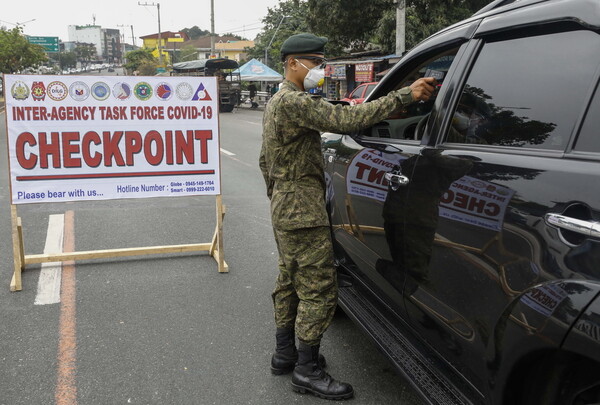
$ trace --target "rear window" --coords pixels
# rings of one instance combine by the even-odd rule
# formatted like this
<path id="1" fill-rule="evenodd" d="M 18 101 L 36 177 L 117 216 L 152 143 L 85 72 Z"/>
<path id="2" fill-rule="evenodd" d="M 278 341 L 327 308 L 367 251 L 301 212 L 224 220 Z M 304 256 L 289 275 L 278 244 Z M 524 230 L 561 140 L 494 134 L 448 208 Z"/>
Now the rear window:
<path id="1" fill-rule="evenodd" d="M 590 51 L 600 48 L 600 36 L 590 31 L 575 31 L 485 43 L 468 78 L 447 135 L 447 142 L 483 144 L 524 148 L 563 150 L 568 142 L 577 119 L 583 110 L 595 72 L 600 61 L 600 53 Z"/>

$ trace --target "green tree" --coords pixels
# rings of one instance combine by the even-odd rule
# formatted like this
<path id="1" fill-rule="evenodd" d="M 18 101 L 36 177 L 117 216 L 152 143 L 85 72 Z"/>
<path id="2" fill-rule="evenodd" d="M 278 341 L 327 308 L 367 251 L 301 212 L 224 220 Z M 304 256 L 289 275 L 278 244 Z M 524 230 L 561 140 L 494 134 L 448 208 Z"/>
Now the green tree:
<path id="1" fill-rule="evenodd" d="M 245 38 L 244 38 L 239 35 L 232 33 L 225 33 L 221 35 L 218 36 L 225 37 L 232 37 L 238 40 L 245 40 Z"/>
<path id="2" fill-rule="evenodd" d="M 330 56 L 343 54 L 346 49 L 352 52 L 365 50 L 366 46 L 372 39 L 373 35 L 379 26 L 381 18 L 386 10 L 394 9 L 394 0 L 373 0 L 366 2 L 362 0 L 307 0 L 308 8 L 307 21 L 312 31 L 316 34 L 328 37 L 330 41 L 327 46 L 327 52 Z"/>
<path id="3" fill-rule="evenodd" d="M 308 8 L 307 21 L 312 32 L 319 35 L 327 36 L 330 40 L 327 49 L 329 55 L 340 55 L 346 50 L 353 52 L 364 51 L 370 43 L 379 46 L 384 53 L 395 53 L 396 11 L 395 0 L 373 0 L 366 2 L 359 0 L 307 0 Z M 406 0 L 406 49 L 410 49 L 424 39 L 445 27 L 466 18 L 487 4 L 490 0 Z M 335 14 L 335 18 L 330 17 Z"/>
<path id="4" fill-rule="evenodd" d="M 181 61 L 187 61 L 194 60 L 198 59 L 199 51 L 193 46 L 189 44 L 184 46 L 179 50 L 178 55 L 178 60 Z"/>
<path id="5" fill-rule="evenodd" d="M 70 67 L 76 67 L 77 57 L 76 53 L 72 51 L 67 52 L 59 53 L 57 58 L 61 69 L 63 70 Z"/>
<path id="6" fill-rule="evenodd" d="M 152 76 L 156 73 L 157 65 L 156 63 L 149 61 L 144 61 L 138 66 L 137 70 L 139 74 L 139 75 L 146 76 Z"/>
<path id="7" fill-rule="evenodd" d="M 255 58 L 264 61 L 265 53 L 265 49 L 268 47 L 268 65 L 276 71 L 283 72 L 282 65 L 279 51 L 283 42 L 290 36 L 297 33 L 306 32 L 310 32 L 306 17 L 308 10 L 308 2 L 297 0 L 281 0 L 277 6 L 273 8 L 269 8 L 267 14 L 262 20 L 264 27 L 260 34 L 257 35 L 254 48 L 247 48 L 248 59 Z M 271 41 L 271 46 L 267 47 Z"/>
<path id="8" fill-rule="evenodd" d="M 201 29 L 197 26 L 192 26 L 194 27 L 181 29 L 180 31 L 186 33 L 190 39 L 196 39 L 203 36 L 210 35 L 210 31 Z"/>
<path id="9" fill-rule="evenodd" d="M 11 30 L 0 30 L 0 72 L 5 73 L 17 73 L 29 67 L 36 67 L 47 60 L 46 54 L 41 46 L 30 44 L 24 36 L 19 28 L 15 28 Z"/>
<path id="10" fill-rule="evenodd" d="M 91 58 L 96 56 L 96 48 L 94 44 L 90 43 L 77 43 L 74 52 L 77 56 L 77 60 L 84 64 L 89 64 Z"/>
<path id="11" fill-rule="evenodd" d="M 158 62 L 152 54 L 153 49 L 145 48 L 141 48 L 136 50 L 128 52 L 125 56 L 127 62 L 123 65 L 127 70 L 131 72 L 136 71 L 140 71 L 140 66 L 144 65 L 144 69 L 148 69 L 149 64 L 153 66 L 153 72 L 155 71 L 158 64 Z"/>

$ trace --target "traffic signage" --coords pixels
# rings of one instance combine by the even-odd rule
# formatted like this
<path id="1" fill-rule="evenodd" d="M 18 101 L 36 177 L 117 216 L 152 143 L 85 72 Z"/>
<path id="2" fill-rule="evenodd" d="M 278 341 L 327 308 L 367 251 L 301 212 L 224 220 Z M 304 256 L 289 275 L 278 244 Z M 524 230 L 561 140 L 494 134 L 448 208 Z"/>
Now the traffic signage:
<path id="1" fill-rule="evenodd" d="M 39 45 L 43 47 L 47 52 L 59 52 L 59 37 L 52 37 L 32 36 L 28 36 L 27 39 L 29 43 Z"/>

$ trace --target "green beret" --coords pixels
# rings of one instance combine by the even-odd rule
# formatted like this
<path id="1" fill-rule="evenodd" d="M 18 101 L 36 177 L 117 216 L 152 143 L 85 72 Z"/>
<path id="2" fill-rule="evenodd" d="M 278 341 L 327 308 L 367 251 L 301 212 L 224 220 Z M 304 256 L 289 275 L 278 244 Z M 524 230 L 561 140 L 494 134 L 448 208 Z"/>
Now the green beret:
<path id="1" fill-rule="evenodd" d="M 295 54 L 324 54 L 324 47 L 328 40 L 326 37 L 318 37 L 309 33 L 303 33 L 290 36 L 289 38 L 285 40 L 281 47 L 281 56 L 283 61 L 286 55 Z"/>

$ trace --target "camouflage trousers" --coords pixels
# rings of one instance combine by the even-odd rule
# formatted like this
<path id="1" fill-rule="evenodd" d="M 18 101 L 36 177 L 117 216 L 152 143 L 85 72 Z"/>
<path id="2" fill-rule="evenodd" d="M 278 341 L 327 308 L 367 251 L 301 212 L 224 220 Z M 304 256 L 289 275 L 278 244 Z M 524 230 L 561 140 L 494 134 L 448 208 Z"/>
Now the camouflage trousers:
<path id="1" fill-rule="evenodd" d="M 274 229 L 279 255 L 279 275 L 276 282 L 276 286 L 272 296 L 274 305 L 275 323 L 278 328 L 294 328 L 297 338 L 307 345 L 318 345 L 324 332 L 330 326 L 336 307 L 338 294 L 336 272 L 333 263 L 333 254 L 330 231 L 328 227 L 315 227 L 286 231 Z"/>

